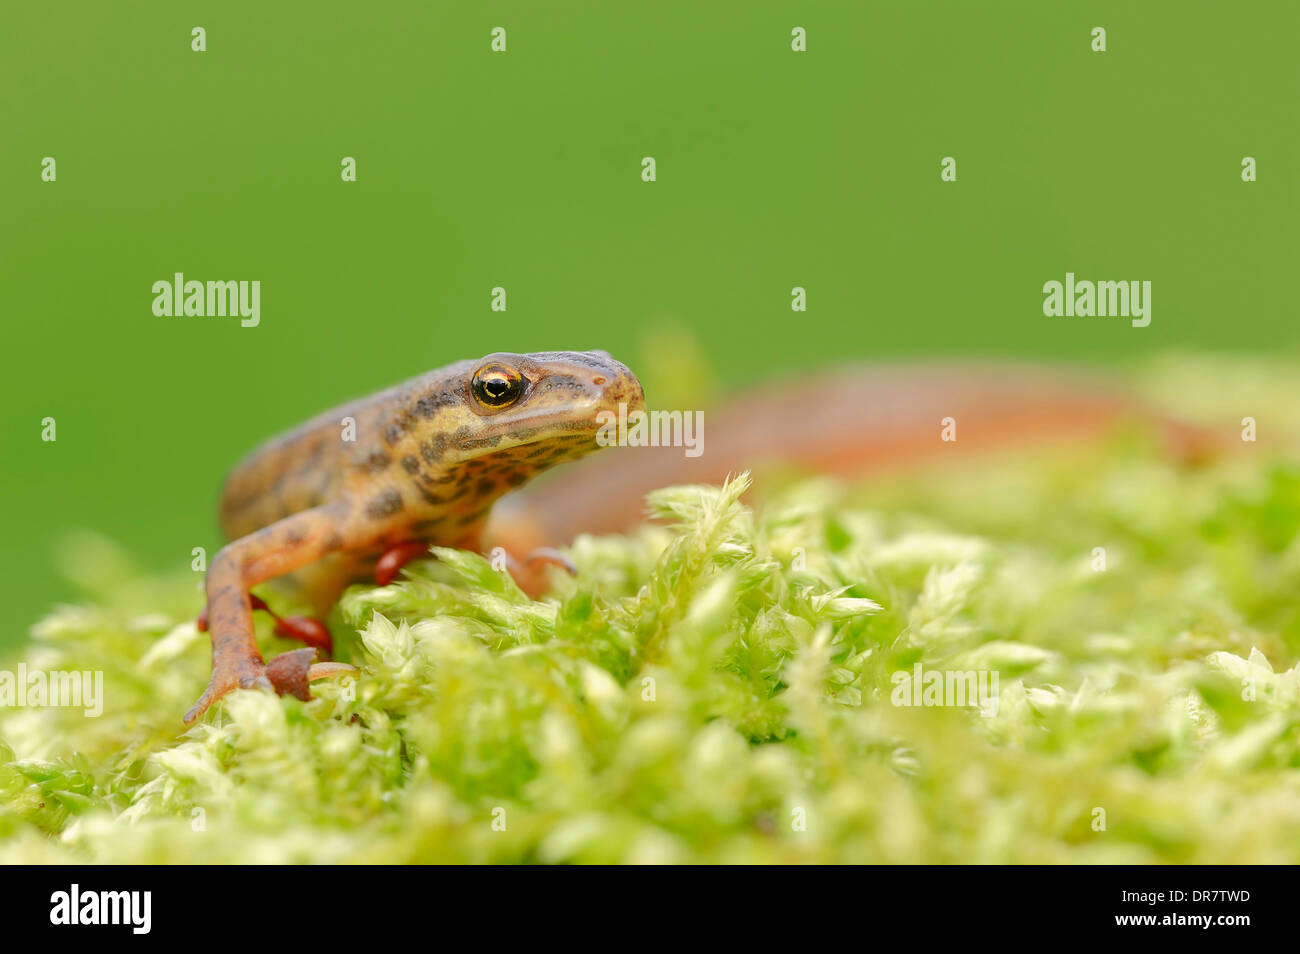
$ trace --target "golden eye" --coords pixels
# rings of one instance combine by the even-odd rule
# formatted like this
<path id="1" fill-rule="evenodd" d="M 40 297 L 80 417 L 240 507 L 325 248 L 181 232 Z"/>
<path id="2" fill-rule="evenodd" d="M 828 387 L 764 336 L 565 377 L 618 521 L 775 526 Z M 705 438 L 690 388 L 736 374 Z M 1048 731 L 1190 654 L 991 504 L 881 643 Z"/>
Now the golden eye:
<path id="1" fill-rule="evenodd" d="M 517 401 L 523 393 L 523 378 L 515 369 L 505 365 L 494 364 L 484 366 L 476 371 L 471 382 L 471 389 L 476 399 L 483 405 L 494 408 L 505 407 Z"/>

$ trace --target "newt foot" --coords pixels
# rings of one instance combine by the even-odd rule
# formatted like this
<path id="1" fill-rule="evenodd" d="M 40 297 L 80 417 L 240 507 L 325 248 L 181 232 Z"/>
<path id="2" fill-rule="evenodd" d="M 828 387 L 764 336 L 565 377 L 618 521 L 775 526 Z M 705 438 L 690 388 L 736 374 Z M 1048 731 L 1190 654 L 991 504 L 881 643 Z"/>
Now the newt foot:
<path id="1" fill-rule="evenodd" d="M 540 563 L 559 567 L 563 569 L 571 576 L 577 576 L 578 568 L 569 557 L 557 549 L 549 547 L 540 547 L 529 552 L 525 558 L 525 564 L 530 567 Z"/>
<path id="2" fill-rule="evenodd" d="M 247 662 L 241 668 L 241 675 L 215 673 L 207 689 L 185 716 L 184 722 L 189 725 L 199 718 L 210 706 L 229 692 L 237 688 L 254 688 L 274 691 L 280 695 L 292 695 L 303 701 L 311 701 L 309 683 L 320 679 L 359 673 L 359 668 L 346 663 L 331 662 L 315 663 L 316 649 L 307 648 L 280 654 L 268 664 Z"/>
<path id="3" fill-rule="evenodd" d="M 190 724 L 199 719 L 213 703 L 235 689 L 246 688 L 272 689 L 273 685 L 267 675 L 267 668 L 260 659 L 246 659 L 232 665 L 216 668 L 206 689 L 194 705 L 184 716 L 184 723 Z M 306 650 L 314 655 L 315 650 Z"/>
<path id="4" fill-rule="evenodd" d="M 559 567 L 571 576 L 576 576 L 578 572 L 576 565 L 564 554 L 555 548 L 541 547 L 531 551 L 521 560 L 508 552 L 505 556 L 505 568 L 518 586 L 531 598 L 537 599 L 549 589 L 549 579 L 543 568 L 549 566 Z"/>

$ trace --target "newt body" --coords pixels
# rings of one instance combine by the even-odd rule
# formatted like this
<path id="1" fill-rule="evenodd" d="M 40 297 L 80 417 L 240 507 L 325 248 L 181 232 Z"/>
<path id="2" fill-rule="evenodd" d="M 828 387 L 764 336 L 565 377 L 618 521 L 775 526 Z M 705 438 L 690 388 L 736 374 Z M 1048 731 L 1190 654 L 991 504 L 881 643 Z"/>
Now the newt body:
<path id="1" fill-rule="evenodd" d="M 1135 417 L 1158 425 L 1176 455 L 1194 460 L 1217 445 L 1203 430 L 1161 417 L 1113 382 L 1043 367 L 959 362 L 824 371 L 738 395 L 709 413 L 710 449 L 702 458 L 686 457 L 678 447 L 641 447 L 577 464 L 508 496 L 498 508 L 492 503 L 543 470 L 593 451 L 598 412 L 645 408 L 640 384 L 626 367 L 599 352 L 490 356 L 481 362 L 463 362 L 321 416 L 253 453 L 229 478 L 222 500 L 222 524 L 235 541 L 216 557 L 207 582 L 214 646 L 214 680 L 186 721 L 233 687 L 268 684 L 253 636 L 249 587 L 316 562 L 325 582 L 316 585 L 329 598 L 338 593 L 337 582 L 363 578 L 373 556 L 388 550 L 381 564 L 410 541 L 418 554 L 430 543 L 473 549 L 500 543 L 511 553 L 562 545 L 581 532 L 617 532 L 639 521 L 646 491 L 678 483 L 716 483 L 732 473 L 768 462 L 819 472 L 857 475 L 938 455 L 960 457 L 1026 442 L 1070 441 L 1107 432 L 1118 420 Z M 476 398 L 473 383 L 486 370 L 516 369 L 527 384 L 519 398 L 496 410 Z M 942 441 L 940 424 L 949 417 L 960 423 L 960 441 Z M 356 443 L 339 439 L 344 417 L 356 419 Z"/>
<path id="2" fill-rule="evenodd" d="M 501 353 L 450 365 L 373 396 L 329 411 L 258 449 L 231 472 L 222 494 L 220 512 L 222 527 L 232 541 L 215 556 L 207 574 L 205 621 L 213 642 L 213 675 L 207 690 L 184 718 L 195 721 L 214 701 L 233 689 L 258 687 L 292 691 L 262 659 L 254 637 L 252 587 L 324 560 L 339 577 L 354 576 L 363 559 L 411 544 L 412 555 L 432 544 L 478 549 L 487 514 L 496 499 L 542 471 L 596 450 L 599 412 L 644 408 L 642 388 L 630 370 L 603 352 L 550 352 L 527 355 Z"/>

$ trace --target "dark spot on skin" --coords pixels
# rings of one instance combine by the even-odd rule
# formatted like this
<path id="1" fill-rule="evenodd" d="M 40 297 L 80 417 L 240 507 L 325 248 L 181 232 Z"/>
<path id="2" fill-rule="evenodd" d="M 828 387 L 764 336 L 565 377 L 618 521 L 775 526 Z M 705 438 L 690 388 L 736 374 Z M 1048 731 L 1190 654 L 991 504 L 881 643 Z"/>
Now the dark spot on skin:
<path id="1" fill-rule="evenodd" d="M 295 527 L 287 531 L 285 537 L 285 543 L 291 546 L 295 546 L 303 542 L 305 535 L 301 530 Z"/>
<path id="2" fill-rule="evenodd" d="M 389 426 L 385 431 L 384 436 L 386 443 L 390 446 L 397 444 L 405 434 L 406 429 L 404 422 L 398 422 Z"/>
<path id="3" fill-rule="evenodd" d="M 401 463 L 404 470 L 411 474 L 415 474 L 419 472 L 420 468 L 420 464 L 417 458 L 412 455 L 407 455 L 402 458 Z"/>
<path id="4" fill-rule="evenodd" d="M 490 480 L 484 479 L 485 480 L 480 480 L 476 488 L 477 493 L 483 496 L 486 496 L 492 493 L 495 489 L 495 482 Z"/>
<path id="5" fill-rule="evenodd" d="M 437 476 L 429 474 L 421 473 L 416 476 L 417 481 L 431 488 L 441 488 L 455 479 L 451 476 Z"/>
<path id="6" fill-rule="evenodd" d="M 435 463 L 440 460 L 445 452 L 448 442 L 447 435 L 439 433 L 422 443 L 420 447 L 421 455 L 426 463 Z"/>
<path id="7" fill-rule="evenodd" d="M 527 481 L 530 475 L 522 470 L 506 475 L 506 483 L 513 487 L 518 487 Z"/>
<path id="8" fill-rule="evenodd" d="M 341 549 L 344 542 L 342 536 L 337 533 L 332 533 L 326 541 L 325 545 L 326 549 L 331 551 Z"/>
<path id="9" fill-rule="evenodd" d="M 373 519 L 378 519 L 396 514 L 403 509 L 403 502 L 401 494 L 397 490 L 389 489 L 378 494 L 367 503 L 365 512 L 367 516 Z"/>
<path id="10" fill-rule="evenodd" d="M 391 459 L 388 454 L 380 450 L 376 450 L 371 452 L 364 458 L 360 462 L 358 466 L 363 471 L 367 473 L 374 473 L 379 472 L 387 468 L 391 463 Z"/>
<path id="11" fill-rule="evenodd" d="M 434 494 L 421 485 L 416 484 L 416 488 L 419 493 L 426 503 L 436 505 L 446 503 L 446 499 Z"/>
<path id="12" fill-rule="evenodd" d="M 420 397 L 414 408 L 415 413 L 426 419 L 433 417 L 441 408 L 456 403 L 456 398 L 446 392 L 437 392 Z"/>

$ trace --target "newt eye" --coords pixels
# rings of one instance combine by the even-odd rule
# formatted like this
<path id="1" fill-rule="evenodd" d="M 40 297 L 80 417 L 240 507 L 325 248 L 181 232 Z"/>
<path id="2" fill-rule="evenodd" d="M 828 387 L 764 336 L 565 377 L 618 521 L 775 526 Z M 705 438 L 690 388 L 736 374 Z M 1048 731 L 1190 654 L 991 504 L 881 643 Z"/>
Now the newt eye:
<path id="1" fill-rule="evenodd" d="M 494 408 L 500 408 L 512 404 L 519 399 L 523 391 L 523 379 L 521 374 L 513 368 L 505 365 L 493 364 L 484 366 L 476 371 L 471 382 L 471 389 L 476 399 L 483 405 Z"/>

